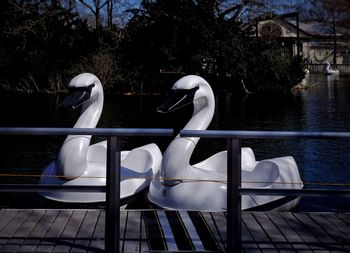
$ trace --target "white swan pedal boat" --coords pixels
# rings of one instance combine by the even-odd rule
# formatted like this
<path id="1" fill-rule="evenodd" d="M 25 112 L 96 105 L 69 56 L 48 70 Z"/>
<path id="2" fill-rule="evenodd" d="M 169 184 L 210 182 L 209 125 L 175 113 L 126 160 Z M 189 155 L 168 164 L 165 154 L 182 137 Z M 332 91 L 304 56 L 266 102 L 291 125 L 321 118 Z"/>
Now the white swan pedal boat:
<path id="1" fill-rule="evenodd" d="M 331 68 L 331 66 L 329 62 L 326 62 L 326 67 L 325 74 L 328 75 L 338 75 L 340 74 L 339 70 L 335 69 L 335 70 Z"/>
<path id="2" fill-rule="evenodd" d="M 53 162 L 46 167 L 40 179 L 40 184 L 69 185 L 78 185 L 83 186 L 87 185 L 102 186 L 106 185 L 106 160 L 107 142 L 105 141 L 90 145 L 91 136 L 85 135 L 69 135 L 65 140 L 59 152 L 57 161 Z M 152 143 L 129 151 L 121 151 L 121 189 L 120 197 L 122 201 L 126 201 L 149 186 L 150 180 L 161 164 L 162 155 L 157 145 Z M 63 101 L 61 105 L 73 109 L 81 106 L 82 110 L 79 118 L 73 128 L 95 128 L 98 122 L 102 112 L 104 98 L 102 85 L 99 79 L 92 74 L 87 73 L 83 73 L 72 79 L 68 86 L 70 93 Z M 105 193 L 83 192 L 41 192 L 42 196 L 55 201 L 78 203 L 88 203 L 105 201 Z"/>
<path id="3" fill-rule="evenodd" d="M 164 152 L 160 169 L 152 181 L 147 195 L 150 202 L 162 208 L 175 209 L 217 211 L 227 210 L 227 151 L 220 152 L 197 164 L 190 165 L 190 158 L 199 140 L 199 137 L 181 137 L 177 135 Z M 253 151 L 249 148 L 242 148 L 242 187 L 251 187 L 269 189 L 279 188 L 286 189 L 301 189 L 303 186 L 295 160 L 292 156 L 280 157 L 256 162 Z M 188 130 L 206 130 L 211 121 L 214 113 L 215 105 L 214 95 L 210 86 L 204 79 L 198 76 L 191 75 L 182 78 L 175 83 L 172 88 L 172 96 L 157 109 L 161 112 L 172 112 L 193 102 L 194 108 L 192 117 L 183 129 Z M 281 201 L 284 196 L 270 196 L 242 195 L 242 209 L 250 209 L 258 207 L 265 207 L 269 204 L 275 209 L 289 209 L 297 205 L 298 199 L 290 200 L 286 203 Z"/>

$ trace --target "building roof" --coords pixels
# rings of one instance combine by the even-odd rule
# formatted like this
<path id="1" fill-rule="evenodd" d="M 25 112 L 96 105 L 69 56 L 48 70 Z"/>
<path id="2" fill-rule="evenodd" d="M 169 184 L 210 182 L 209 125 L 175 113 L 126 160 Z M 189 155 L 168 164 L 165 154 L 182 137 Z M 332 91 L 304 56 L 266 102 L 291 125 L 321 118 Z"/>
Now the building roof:
<path id="1" fill-rule="evenodd" d="M 299 32 L 301 37 L 329 37 L 333 34 L 331 25 L 326 25 L 322 23 L 315 21 L 299 21 Z M 290 13 L 279 15 L 272 13 L 267 13 L 255 18 L 255 22 L 267 21 L 270 20 L 275 22 L 283 26 L 292 31 L 296 32 L 297 28 L 297 24 L 296 19 L 292 19 L 298 15 L 298 13 Z M 350 30 L 343 27 L 336 26 L 336 32 L 337 36 L 350 36 Z"/>
<path id="2" fill-rule="evenodd" d="M 332 35 L 332 28 L 330 25 L 326 25 L 322 23 L 314 21 L 311 21 L 307 22 L 299 22 L 299 28 L 304 31 L 314 36 L 327 36 Z M 346 29 L 342 27 L 336 27 L 336 31 L 338 36 L 347 35 L 345 34 L 350 34 L 349 31 L 350 33 L 349 29 Z M 287 21 L 290 23 L 294 25 L 296 25 L 296 21 L 292 20 L 294 21 Z"/>

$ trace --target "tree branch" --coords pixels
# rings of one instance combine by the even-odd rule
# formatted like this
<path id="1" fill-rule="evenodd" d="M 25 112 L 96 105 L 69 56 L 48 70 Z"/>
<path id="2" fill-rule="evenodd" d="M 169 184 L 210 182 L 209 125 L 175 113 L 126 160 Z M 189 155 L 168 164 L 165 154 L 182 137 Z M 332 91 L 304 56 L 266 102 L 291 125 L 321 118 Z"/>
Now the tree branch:
<path id="1" fill-rule="evenodd" d="M 79 0 L 80 3 L 86 7 L 95 15 L 96 15 L 96 12 L 91 5 L 87 4 L 84 0 Z"/>
<path id="2" fill-rule="evenodd" d="M 102 9 L 105 5 L 106 7 L 106 3 L 107 4 L 109 0 L 107 0 L 104 2 L 105 3 L 100 6 L 96 8 Z"/>

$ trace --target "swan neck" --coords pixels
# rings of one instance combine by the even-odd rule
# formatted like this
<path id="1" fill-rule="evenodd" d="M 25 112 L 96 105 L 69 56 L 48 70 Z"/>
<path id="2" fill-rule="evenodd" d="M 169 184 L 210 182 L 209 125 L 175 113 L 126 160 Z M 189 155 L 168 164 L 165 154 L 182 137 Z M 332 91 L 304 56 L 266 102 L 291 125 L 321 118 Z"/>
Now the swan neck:
<path id="1" fill-rule="evenodd" d="M 164 178 L 188 178 L 190 175 L 190 160 L 193 152 L 200 138 L 198 137 L 181 137 L 178 135 L 171 143 L 163 155 L 162 166 L 164 168 L 163 173 Z M 210 97 L 200 98 L 194 102 L 194 110 L 191 118 L 183 129 L 186 130 L 206 130 L 210 123 L 212 119 L 215 109 L 213 96 Z"/>
<path id="2" fill-rule="evenodd" d="M 68 178 L 74 178 L 78 177 L 82 175 L 86 169 L 87 165 L 87 154 L 91 139 L 91 135 L 68 135 L 63 144 L 59 153 L 58 160 L 58 174 Z M 103 106 L 103 99 L 102 85 L 101 87 L 101 91 L 96 93 L 84 104 L 83 104 L 81 113 L 77 121 L 74 126 L 74 128 L 95 128 L 100 118 L 102 112 Z"/>

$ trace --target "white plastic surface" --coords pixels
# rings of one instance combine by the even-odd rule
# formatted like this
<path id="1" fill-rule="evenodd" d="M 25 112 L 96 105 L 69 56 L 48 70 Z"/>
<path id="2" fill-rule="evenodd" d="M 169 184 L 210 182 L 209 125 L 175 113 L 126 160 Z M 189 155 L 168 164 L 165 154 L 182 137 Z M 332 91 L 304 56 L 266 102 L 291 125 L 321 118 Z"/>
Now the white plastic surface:
<path id="1" fill-rule="evenodd" d="M 337 75 L 341 74 L 339 72 L 339 70 L 333 70 L 331 67 L 330 63 L 328 62 L 326 62 L 326 73 L 324 74 L 331 75 Z"/>
<path id="2" fill-rule="evenodd" d="M 195 138 L 181 137 L 177 136 L 170 144 L 164 153 L 160 169 L 157 173 L 155 179 L 151 182 L 148 195 L 148 199 L 156 205 L 164 208 L 173 209 L 222 211 L 226 209 L 227 177 L 227 151 L 220 152 L 199 163 L 191 166 L 189 162 L 199 138 Z M 304 186 L 300 178 L 298 168 L 293 157 L 281 157 L 257 162 L 251 148 L 242 148 L 242 177 L 243 187 L 269 188 L 294 188 L 299 189 Z M 214 95 L 210 86 L 204 79 L 198 76 L 191 75 L 182 78 L 173 85 L 172 90 L 199 88 L 196 92 L 193 100 L 194 108 L 192 117 L 183 129 L 187 130 L 206 130 L 211 121 L 214 113 L 215 107 Z M 281 198 L 281 196 L 242 196 L 242 209 L 245 209 L 265 204 Z M 290 208 L 298 202 L 296 201 L 282 208 Z M 163 180 L 156 179 L 163 178 Z"/>
<path id="3" fill-rule="evenodd" d="M 106 183 L 106 158 L 107 142 L 105 141 L 90 145 L 91 136 L 79 136 L 69 135 L 65 140 L 60 150 L 57 161 L 53 162 L 46 167 L 41 177 L 40 184 L 77 185 L 89 185 L 104 186 Z M 136 148 L 130 151 L 123 151 L 121 154 L 121 199 L 128 198 L 148 187 L 152 176 L 160 166 L 162 155 L 156 144 L 150 144 Z M 84 73 L 77 76 L 69 83 L 69 87 L 86 87 L 92 84 L 96 85 L 92 89 L 90 98 L 82 105 L 82 112 L 74 127 L 77 128 L 95 128 L 100 118 L 103 107 L 103 89 L 101 83 L 97 77 L 88 73 Z M 41 194 L 45 197 L 56 201 L 84 203 L 97 202 L 105 201 L 105 193 L 84 193 L 62 192 L 42 192 Z"/>

